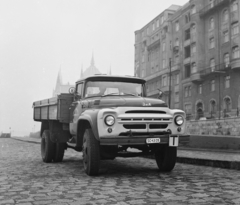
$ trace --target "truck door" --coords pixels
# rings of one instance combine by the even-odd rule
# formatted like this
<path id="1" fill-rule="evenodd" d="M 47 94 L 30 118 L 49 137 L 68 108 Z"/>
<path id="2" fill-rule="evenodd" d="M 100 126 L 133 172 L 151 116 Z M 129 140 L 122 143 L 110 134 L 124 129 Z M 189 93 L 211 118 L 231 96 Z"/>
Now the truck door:
<path id="1" fill-rule="evenodd" d="M 76 85 L 76 87 L 74 95 L 74 100 L 70 108 L 71 117 L 70 128 L 70 132 L 72 135 L 76 135 L 77 133 L 77 125 L 78 119 L 82 112 L 82 107 L 83 89 L 83 83 L 80 83 Z"/>

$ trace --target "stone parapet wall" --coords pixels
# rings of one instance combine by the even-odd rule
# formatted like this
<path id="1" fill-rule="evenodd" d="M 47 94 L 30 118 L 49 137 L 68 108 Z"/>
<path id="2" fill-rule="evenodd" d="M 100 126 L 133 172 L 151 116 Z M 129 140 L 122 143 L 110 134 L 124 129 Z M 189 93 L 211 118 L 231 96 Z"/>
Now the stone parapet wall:
<path id="1" fill-rule="evenodd" d="M 238 118 L 231 118 L 208 120 L 188 121 L 187 122 L 186 129 L 187 127 L 187 134 L 198 135 L 225 135 L 236 136 L 240 136 L 240 117 L 236 117 Z"/>

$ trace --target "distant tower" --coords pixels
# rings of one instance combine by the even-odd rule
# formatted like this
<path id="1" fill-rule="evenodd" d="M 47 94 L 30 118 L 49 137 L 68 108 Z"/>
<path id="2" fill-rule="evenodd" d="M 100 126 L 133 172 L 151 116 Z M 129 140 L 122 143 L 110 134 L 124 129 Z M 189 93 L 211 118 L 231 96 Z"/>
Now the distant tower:
<path id="1" fill-rule="evenodd" d="M 97 74 L 101 74 L 101 73 L 95 66 L 94 56 L 92 52 L 92 56 L 91 60 L 90 65 L 85 71 L 82 72 L 81 70 L 81 74 L 80 79 L 81 79 Z"/>
<path id="2" fill-rule="evenodd" d="M 111 75 L 111 66 L 110 64 L 109 75 Z"/>
<path id="3" fill-rule="evenodd" d="M 61 67 L 60 65 L 60 67 L 57 78 L 55 89 L 54 88 L 52 96 L 55 97 L 61 93 L 69 93 L 69 88 L 75 86 L 73 85 L 68 84 L 70 83 L 66 84 L 63 84 L 62 78 Z"/>

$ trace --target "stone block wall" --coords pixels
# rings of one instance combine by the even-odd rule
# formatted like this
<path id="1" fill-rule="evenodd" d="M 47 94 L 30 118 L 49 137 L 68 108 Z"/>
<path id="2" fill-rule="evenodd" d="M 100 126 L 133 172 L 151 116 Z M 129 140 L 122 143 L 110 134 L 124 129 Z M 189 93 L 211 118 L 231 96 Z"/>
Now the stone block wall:
<path id="1" fill-rule="evenodd" d="M 187 130 L 187 134 L 198 135 L 225 135 L 236 136 L 240 136 L 240 117 L 236 117 L 238 118 L 231 118 L 208 120 L 191 121 L 187 121 L 187 125 L 186 126 Z"/>

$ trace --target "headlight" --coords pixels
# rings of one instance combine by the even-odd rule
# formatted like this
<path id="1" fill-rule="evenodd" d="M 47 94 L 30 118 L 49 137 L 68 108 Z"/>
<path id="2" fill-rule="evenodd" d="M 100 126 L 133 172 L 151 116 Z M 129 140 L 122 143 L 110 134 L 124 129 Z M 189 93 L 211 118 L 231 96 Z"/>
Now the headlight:
<path id="1" fill-rule="evenodd" d="M 183 125 L 184 121 L 183 117 L 179 115 L 175 117 L 174 121 L 177 126 L 179 126 Z"/>
<path id="2" fill-rule="evenodd" d="M 106 125 L 108 126 L 112 126 L 115 122 L 115 118 L 113 116 L 109 115 L 105 117 L 105 121 L 104 119 Z"/>

